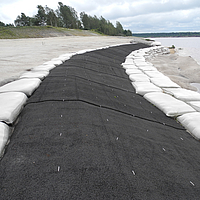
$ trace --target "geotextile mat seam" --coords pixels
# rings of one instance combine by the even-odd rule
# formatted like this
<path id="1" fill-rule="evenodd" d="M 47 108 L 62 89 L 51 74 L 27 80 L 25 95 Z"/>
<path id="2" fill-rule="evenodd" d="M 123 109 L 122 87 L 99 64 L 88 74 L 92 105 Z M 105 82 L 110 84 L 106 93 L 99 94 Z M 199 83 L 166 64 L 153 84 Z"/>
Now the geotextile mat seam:
<path id="1" fill-rule="evenodd" d="M 32 96 L 30 97 L 21 114 L 3 158 L 0 162 L 0 199 L 110 199 L 198 199 L 200 194 L 200 144 L 187 133 L 174 119 L 167 117 L 159 110 L 148 102 L 141 96 L 136 93 L 121 65 L 124 61 L 125 57 L 133 51 L 148 46 L 143 44 L 128 44 L 95 51 L 75 56 L 61 65 L 52 70 Z"/>
<path id="2" fill-rule="evenodd" d="M 147 120 L 147 121 L 156 123 L 161 124 L 164 126 L 168 126 L 175 129 L 182 130 L 186 130 L 183 127 L 179 126 L 180 127 L 175 126 L 165 123 L 160 122 L 152 119 L 150 119 L 143 117 L 135 115 L 131 113 L 127 112 L 117 109 L 109 107 L 102 105 L 96 104 L 92 102 L 87 101 L 79 99 L 80 100 L 75 99 L 67 100 L 52 100 L 48 99 L 50 100 L 39 101 L 37 102 L 27 103 L 27 105 L 34 104 L 49 102 L 80 102 L 91 105 L 97 107 L 104 109 L 110 110 L 126 115 L 137 118 L 143 120 Z"/>

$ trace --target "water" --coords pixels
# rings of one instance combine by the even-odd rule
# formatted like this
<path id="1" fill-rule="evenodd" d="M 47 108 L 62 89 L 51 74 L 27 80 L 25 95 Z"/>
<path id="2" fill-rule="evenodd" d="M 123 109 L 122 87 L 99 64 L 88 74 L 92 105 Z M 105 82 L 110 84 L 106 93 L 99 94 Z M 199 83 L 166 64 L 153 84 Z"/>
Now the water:
<path id="1" fill-rule="evenodd" d="M 177 51 L 180 56 L 190 56 L 195 60 L 196 60 L 199 65 L 200 65 L 200 37 L 183 37 L 179 38 L 151 38 L 151 39 L 156 41 L 161 42 L 162 45 L 168 47 L 172 47 L 172 45 L 174 45 Z M 191 83 L 192 86 L 196 87 L 198 92 L 200 93 L 200 83 Z"/>
<path id="2" fill-rule="evenodd" d="M 182 37 L 180 38 L 153 38 L 151 39 L 158 41 L 159 43 L 160 41 L 163 46 L 172 47 L 170 46 L 174 45 L 178 51 L 179 55 L 184 56 L 190 56 L 197 61 L 200 66 L 200 37 Z"/>

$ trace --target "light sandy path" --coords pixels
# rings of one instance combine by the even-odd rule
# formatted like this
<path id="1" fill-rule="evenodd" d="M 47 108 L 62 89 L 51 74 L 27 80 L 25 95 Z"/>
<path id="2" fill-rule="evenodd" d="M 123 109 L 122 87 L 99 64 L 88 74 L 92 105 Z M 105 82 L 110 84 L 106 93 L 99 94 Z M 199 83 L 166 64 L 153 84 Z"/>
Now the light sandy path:
<path id="1" fill-rule="evenodd" d="M 15 79 L 26 70 L 42 64 L 45 62 L 64 54 L 86 49 L 92 49 L 109 45 L 123 44 L 128 43 L 133 39 L 129 38 L 121 37 L 101 36 L 69 36 L 65 37 L 58 37 L 30 39 L 14 39 L 0 40 L 0 85 L 4 84 L 9 81 Z"/>

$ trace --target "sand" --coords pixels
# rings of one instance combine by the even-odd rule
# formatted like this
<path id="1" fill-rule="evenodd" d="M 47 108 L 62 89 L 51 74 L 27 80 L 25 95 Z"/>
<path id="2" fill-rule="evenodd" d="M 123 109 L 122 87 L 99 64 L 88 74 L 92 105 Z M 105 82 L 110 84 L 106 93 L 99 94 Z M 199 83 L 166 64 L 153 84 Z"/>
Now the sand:
<path id="1" fill-rule="evenodd" d="M 149 60 L 157 69 L 165 75 L 167 76 L 173 81 L 179 85 L 183 88 L 189 89 L 192 90 L 197 91 L 198 83 L 200 84 L 200 66 L 192 57 L 188 56 L 181 56 L 175 51 L 176 52 L 166 55 L 159 55 Z M 194 83 L 196 84 L 191 84 Z"/>
<path id="2" fill-rule="evenodd" d="M 28 70 L 54 58 L 58 57 L 63 54 L 76 52 L 80 50 L 89 49 L 94 49 L 100 47 L 104 47 L 110 45 L 124 44 L 129 43 L 134 40 L 137 41 L 142 41 L 133 37 L 123 37 L 101 36 L 68 36 L 64 37 L 39 38 L 27 39 L 14 39 L 0 40 L 0 86 L 8 82 L 18 78 L 21 74 Z M 186 57 L 180 56 L 176 52 L 168 55 L 159 55 L 154 58 L 150 60 L 159 71 L 168 76 L 171 80 L 175 82 L 184 88 L 193 90 L 197 90 L 197 88 L 192 86 L 191 83 L 200 83 L 200 67 L 195 60 L 190 57 Z"/>
<path id="3" fill-rule="evenodd" d="M 16 79 L 25 71 L 32 68 L 42 64 L 45 62 L 57 57 L 63 54 L 75 52 L 86 49 L 92 49 L 109 45 L 113 45 L 120 44 L 130 43 L 131 39 L 127 37 L 122 37 L 100 36 L 68 36 L 64 37 L 39 38 L 27 39 L 1 39 L 0 42 L 0 86 L 12 80 Z"/>

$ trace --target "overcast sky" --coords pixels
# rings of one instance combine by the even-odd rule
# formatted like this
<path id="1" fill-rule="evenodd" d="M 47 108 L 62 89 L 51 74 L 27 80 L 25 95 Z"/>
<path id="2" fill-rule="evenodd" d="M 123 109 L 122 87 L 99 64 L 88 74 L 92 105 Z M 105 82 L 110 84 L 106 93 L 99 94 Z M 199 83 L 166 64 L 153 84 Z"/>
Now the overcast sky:
<path id="1" fill-rule="evenodd" d="M 106 19 L 111 21 L 115 25 L 116 21 L 118 21 L 123 25 L 124 29 L 129 29 L 133 32 L 167 32 L 190 31 L 200 31 L 200 0 L 94 0 L 60 0 L 64 4 L 73 7 L 77 11 L 79 16 L 80 12 L 84 11 L 88 14 L 92 16 L 96 15 L 98 17 L 102 16 Z M 53 9 L 57 9 L 58 1 L 56 0 L 0 0 L 0 21 L 7 23 L 13 23 L 17 16 L 24 12 L 26 15 L 31 17 L 37 13 L 37 5 L 47 6 Z"/>

